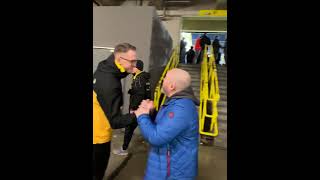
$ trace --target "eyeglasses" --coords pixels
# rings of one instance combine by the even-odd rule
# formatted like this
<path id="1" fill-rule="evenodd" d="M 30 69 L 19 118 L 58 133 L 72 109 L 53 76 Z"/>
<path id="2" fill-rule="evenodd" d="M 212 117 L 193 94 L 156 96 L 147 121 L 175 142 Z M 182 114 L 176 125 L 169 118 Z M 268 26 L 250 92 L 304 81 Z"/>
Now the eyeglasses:
<path id="1" fill-rule="evenodd" d="M 131 60 L 121 57 L 120 58 L 124 60 L 125 60 L 130 63 L 134 66 L 136 65 L 137 61 L 138 60 Z"/>

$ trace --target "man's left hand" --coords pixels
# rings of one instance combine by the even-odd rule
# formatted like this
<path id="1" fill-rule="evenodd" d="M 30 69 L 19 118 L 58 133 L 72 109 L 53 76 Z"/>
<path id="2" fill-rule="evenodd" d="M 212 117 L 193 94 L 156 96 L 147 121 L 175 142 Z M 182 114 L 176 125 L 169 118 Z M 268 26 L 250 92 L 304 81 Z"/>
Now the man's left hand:
<path id="1" fill-rule="evenodd" d="M 140 105 L 138 109 L 134 112 L 137 118 L 141 115 L 144 114 L 149 114 L 150 110 L 149 112 L 149 109 L 144 106 L 142 106 Z"/>

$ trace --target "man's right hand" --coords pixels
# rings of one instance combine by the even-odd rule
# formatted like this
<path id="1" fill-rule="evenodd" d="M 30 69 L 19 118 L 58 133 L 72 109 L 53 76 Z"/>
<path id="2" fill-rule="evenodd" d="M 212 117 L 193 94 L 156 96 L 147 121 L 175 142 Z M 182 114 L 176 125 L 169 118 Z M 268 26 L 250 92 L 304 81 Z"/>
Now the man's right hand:
<path id="1" fill-rule="evenodd" d="M 146 99 L 148 100 L 143 100 L 140 105 L 145 107 L 146 108 L 150 111 L 152 111 L 154 108 L 155 110 L 154 103 L 152 100 Z"/>

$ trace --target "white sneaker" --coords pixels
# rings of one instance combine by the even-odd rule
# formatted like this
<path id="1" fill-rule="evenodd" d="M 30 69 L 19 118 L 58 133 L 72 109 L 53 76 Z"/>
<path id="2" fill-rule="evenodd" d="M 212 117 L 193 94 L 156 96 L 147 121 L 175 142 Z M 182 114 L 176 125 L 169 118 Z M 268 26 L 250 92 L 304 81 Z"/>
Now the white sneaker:
<path id="1" fill-rule="evenodd" d="M 123 150 L 122 147 L 119 149 L 117 149 L 113 150 L 113 154 L 118 155 L 124 156 L 128 155 L 128 151 L 127 150 Z"/>

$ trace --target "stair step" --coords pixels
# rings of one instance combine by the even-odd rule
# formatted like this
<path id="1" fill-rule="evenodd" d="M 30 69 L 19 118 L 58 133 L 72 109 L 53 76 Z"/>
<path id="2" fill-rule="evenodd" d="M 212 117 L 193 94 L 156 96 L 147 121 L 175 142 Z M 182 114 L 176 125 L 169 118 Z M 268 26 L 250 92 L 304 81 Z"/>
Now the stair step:
<path id="1" fill-rule="evenodd" d="M 227 81 L 228 79 L 228 78 L 224 76 L 219 76 L 218 74 L 218 80 L 221 81 Z"/>
<path id="2" fill-rule="evenodd" d="M 217 107 L 227 107 L 227 101 L 222 101 L 220 100 L 217 105 L 219 106 Z"/>
<path id="3" fill-rule="evenodd" d="M 198 78 L 193 78 L 192 77 L 191 82 L 199 82 L 200 85 L 201 79 L 200 81 L 200 77 Z"/>
<path id="4" fill-rule="evenodd" d="M 182 63 L 178 64 L 178 67 L 199 67 L 200 69 L 201 65 L 202 64 L 187 64 Z"/>
<path id="5" fill-rule="evenodd" d="M 199 74 L 200 76 L 201 72 L 199 71 L 186 71 L 190 74 Z"/>
<path id="6" fill-rule="evenodd" d="M 193 79 L 196 80 L 200 81 L 201 77 L 200 75 L 193 74 L 191 75 L 190 73 L 191 79 L 192 81 Z"/>
<path id="7" fill-rule="evenodd" d="M 223 66 L 217 66 L 217 69 L 220 70 L 227 70 L 227 67 Z"/>
<path id="8" fill-rule="evenodd" d="M 228 72 L 226 69 L 217 69 L 218 74 L 220 72 L 226 73 L 227 72 Z"/>
<path id="9" fill-rule="evenodd" d="M 219 90 L 223 89 L 221 90 L 227 90 L 227 86 L 223 85 L 219 85 Z"/>
<path id="10" fill-rule="evenodd" d="M 177 67 L 181 69 L 193 71 L 197 71 L 201 72 L 201 68 L 199 67 Z"/>
<path id="11" fill-rule="evenodd" d="M 195 70 L 183 69 L 184 70 L 188 72 L 189 73 L 196 73 L 201 74 L 201 71 L 199 70 Z"/>
<path id="12" fill-rule="evenodd" d="M 223 95 L 223 96 L 227 96 L 227 91 L 219 91 L 220 96 Z"/>
<path id="13" fill-rule="evenodd" d="M 183 70 L 187 71 L 188 73 L 198 73 L 198 74 L 201 74 L 201 71 L 197 69 L 183 69 Z M 182 68 L 181 68 L 182 69 Z"/>
<path id="14" fill-rule="evenodd" d="M 218 74 L 217 72 L 218 76 L 222 76 L 227 77 L 228 73 L 227 75 L 227 72 L 218 72 Z"/>
<path id="15" fill-rule="evenodd" d="M 218 114 L 218 121 L 227 121 L 227 115 L 223 114 Z"/>
<path id="16" fill-rule="evenodd" d="M 218 119 L 218 128 L 225 129 L 227 129 L 227 121 L 219 121 Z"/>
<path id="17" fill-rule="evenodd" d="M 202 67 L 192 66 L 178 66 L 178 68 L 183 69 L 192 69 L 199 70 L 200 72 L 201 68 Z"/>
<path id="18" fill-rule="evenodd" d="M 200 82 L 191 82 L 191 86 L 194 87 L 199 87 L 200 89 Z"/>
<path id="19" fill-rule="evenodd" d="M 190 73 L 191 72 L 196 72 L 200 74 L 201 72 L 201 70 L 199 69 L 194 69 L 184 68 L 180 68 Z"/>
<path id="20" fill-rule="evenodd" d="M 220 93 L 220 101 L 227 101 L 227 95 L 221 95 Z"/>
<path id="21" fill-rule="evenodd" d="M 227 113 L 227 107 L 221 107 L 219 108 L 218 106 L 218 113 L 220 114 L 222 114 L 226 115 Z"/>

